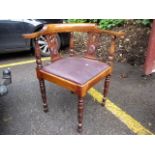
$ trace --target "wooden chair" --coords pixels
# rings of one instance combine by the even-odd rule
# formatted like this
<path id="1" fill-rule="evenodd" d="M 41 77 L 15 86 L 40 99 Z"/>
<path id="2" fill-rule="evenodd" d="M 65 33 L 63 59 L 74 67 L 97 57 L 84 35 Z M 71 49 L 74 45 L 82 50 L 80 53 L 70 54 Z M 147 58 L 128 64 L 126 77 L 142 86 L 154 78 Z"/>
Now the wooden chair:
<path id="1" fill-rule="evenodd" d="M 105 103 L 109 87 L 110 79 L 112 72 L 112 66 L 114 58 L 115 48 L 115 43 L 116 37 L 120 37 L 124 36 L 124 32 L 117 32 L 99 29 L 95 24 L 48 24 L 43 27 L 39 32 L 28 34 L 24 34 L 23 37 L 29 39 L 35 39 L 35 53 L 37 66 L 36 69 L 37 77 L 39 81 L 40 85 L 40 89 L 42 97 L 44 111 L 46 112 L 48 111 L 48 107 L 44 80 L 47 80 L 61 86 L 66 88 L 72 92 L 78 95 L 78 131 L 81 132 L 83 124 L 82 125 L 83 117 L 84 103 L 83 99 L 89 89 L 98 82 L 104 78 L 105 78 L 104 88 L 103 93 L 104 96 L 103 101 L 103 106 Z M 111 45 L 110 49 L 107 63 L 102 62 L 96 59 L 96 50 L 101 34 L 107 34 L 111 36 Z M 78 57 L 75 52 L 74 47 L 74 32 L 86 32 L 88 35 L 87 50 L 83 57 Z M 59 53 L 57 47 L 58 44 L 56 38 L 56 33 L 69 32 L 71 33 L 70 42 L 69 53 L 69 57 L 62 58 Z M 40 52 L 40 48 L 37 41 L 40 35 L 46 36 L 47 44 L 48 42 L 48 47 L 51 53 L 51 63 L 44 66 L 42 63 Z"/>

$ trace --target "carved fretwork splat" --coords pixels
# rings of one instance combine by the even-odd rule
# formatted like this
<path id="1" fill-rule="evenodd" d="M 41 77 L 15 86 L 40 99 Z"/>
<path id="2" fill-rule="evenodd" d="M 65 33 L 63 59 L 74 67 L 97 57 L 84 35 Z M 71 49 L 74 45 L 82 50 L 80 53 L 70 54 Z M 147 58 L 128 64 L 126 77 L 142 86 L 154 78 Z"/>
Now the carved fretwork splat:
<path id="1" fill-rule="evenodd" d="M 92 59 L 96 59 L 96 51 L 100 36 L 101 35 L 93 32 L 88 32 L 88 41 L 87 50 L 85 54 L 85 57 L 88 58 Z"/>
<path id="2" fill-rule="evenodd" d="M 46 35 L 46 39 L 48 44 L 48 47 L 50 51 L 51 55 L 51 60 L 52 62 L 57 60 L 61 58 L 60 54 L 58 52 L 58 42 L 56 38 L 56 34 L 51 34 L 53 35 Z"/>
<path id="3" fill-rule="evenodd" d="M 74 33 L 72 31 L 70 34 L 70 42 L 69 51 L 69 55 L 72 56 L 76 55 L 76 53 L 74 49 Z"/>
<path id="4" fill-rule="evenodd" d="M 38 43 L 38 39 L 36 37 L 35 42 L 35 55 L 36 59 L 37 69 L 41 69 L 43 67 L 41 57 L 40 51 L 40 47 Z"/>
<path id="5" fill-rule="evenodd" d="M 113 65 L 114 57 L 116 47 L 115 40 L 116 40 L 116 36 L 112 36 L 110 50 L 109 48 L 108 54 L 109 52 L 108 59 L 108 63 L 111 67 Z"/>

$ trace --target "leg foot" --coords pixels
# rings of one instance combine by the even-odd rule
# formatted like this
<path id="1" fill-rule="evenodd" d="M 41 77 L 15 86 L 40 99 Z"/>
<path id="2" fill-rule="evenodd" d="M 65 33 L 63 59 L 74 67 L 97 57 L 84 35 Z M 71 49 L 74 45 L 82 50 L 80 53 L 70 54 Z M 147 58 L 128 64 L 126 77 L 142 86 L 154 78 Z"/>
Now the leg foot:
<path id="1" fill-rule="evenodd" d="M 48 112 L 48 106 L 44 104 L 43 105 L 43 110 L 45 113 Z"/>
<path id="2" fill-rule="evenodd" d="M 82 128 L 82 124 L 78 124 L 77 132 L 78 131 L 80 133 L 82 133 L 83 129 Z"/>
<path id="3" fill-rule="evenodd" d="M 102 100 L 101 106 L 103 106 L 104 107 L 106 102 L 106 98 L 104 97 Z"/>
<path id="4" fill-rule="evenodd" d="M 74 94 L 73 90 L 72 92 L 71 90 L 71 94 Z"/>

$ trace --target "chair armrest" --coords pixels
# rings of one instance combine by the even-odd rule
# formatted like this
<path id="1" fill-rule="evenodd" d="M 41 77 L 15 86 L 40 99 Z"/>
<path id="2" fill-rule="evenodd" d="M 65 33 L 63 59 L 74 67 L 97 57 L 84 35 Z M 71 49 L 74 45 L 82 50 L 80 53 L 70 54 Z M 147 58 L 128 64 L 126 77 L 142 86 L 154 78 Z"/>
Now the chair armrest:
<path id="1" fill-rule="evenodd" d="M 40 31 L 36 32 L 28 34 L 23 34 L 22 36 L 26 39 L 32 39 L 36 38 L 40 36 Z"/>
<path id="2" fill-rule="evenodd" d="M 57 33 L 66 32 L 87 32 L 91 31 L 91 32 L 95 30 L 96 26 L 96 24 L 84 23 L 80 23 L 76 24 L 48 24 L 44 25 L 42 29 L 40 31 L 29 34 L 23 34 L 22 36 L 27 39 L 31 39 L 39 37 L 41 35 L 45 35 Z"/>
<path id="3" fill-rule="evenodd" d="M 117 32 L 116 31 L 106 30 L 100 29 L 100 28 L 96 26 L 96 29 L 94 31 L 97 33 L 103 33 L 114 36 L 124 38 L 125 34 L 125 33 L 121 31 Z"/>

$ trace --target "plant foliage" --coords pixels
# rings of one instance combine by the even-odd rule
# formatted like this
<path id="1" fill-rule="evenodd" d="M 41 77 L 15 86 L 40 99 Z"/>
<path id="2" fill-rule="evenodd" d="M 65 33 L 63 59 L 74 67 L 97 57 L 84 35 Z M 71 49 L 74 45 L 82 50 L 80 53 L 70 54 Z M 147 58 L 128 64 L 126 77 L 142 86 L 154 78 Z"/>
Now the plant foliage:
<path id="1" fill-rule="evenodd" d="M 72 23 L 95 23 L 99 25 L 101 27 L 99 28 L 106 29 L 110 29 L 114 27 L 123 25 L 125 20 L 121 19 L 68 19 L 67 22 Z"/>
<path id="2" fill-rule="evenodd" d="M 106 29 L 110 29 L 114 27 L 123 25 L 125 20 L 121 19 L 101 19 L 99 23 L 100 28 Z"/>
<path id="3" fill-rule="evenodd" d="M 153 20 L 151 19 L 137 19 L 136 21 L 137 23 L 142 25 L 145 26 L 151 26 Z"/>
<path id="4" fill-rule="evenodd" d="M 66 22 L 71 23 L 95 23 L 99 25 L 101 27 L 99 28 L 106 29 L 110 29 L 114 27 L 120 26 L 124 24 L 129 21 L 133 23 L 134 25 L 134 23 L 139 24 L 143 26 L 151 26 L 153 20 L 151 19 L 136 19 L 132 20 L 128 19 L 130 20 L 118 19 L 67 19 Z"/>

